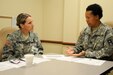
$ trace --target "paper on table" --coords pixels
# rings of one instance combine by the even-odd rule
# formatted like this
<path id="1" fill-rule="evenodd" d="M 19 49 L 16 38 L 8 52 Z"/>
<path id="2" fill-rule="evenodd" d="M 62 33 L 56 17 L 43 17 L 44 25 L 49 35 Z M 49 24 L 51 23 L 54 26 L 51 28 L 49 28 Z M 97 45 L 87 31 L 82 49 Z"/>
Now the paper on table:
<path id="1" fill-rule="evenodd" d="M 100 60 L 88 58 L 74 58 L 76 59 L 72 60 L 72 62 L 76 62 L 86 64 L 91 65 L 100 66 L 106 61 L 104 60 Z"/>
<path id="2" fill-rule="evenodd" d="M 49 59 L 40 58 L 34 57 L 33 62 L 34 63 L 38 64 L 39 63 L 43 62 L 50 61 Z"/>
<path id="3" fill-rule="evenodd" d="M 48 59 L 53 59 L 66 61 L 71 61 L 75 59 L 73 56 L 68 56 L 68 57 L 64 55 L 54 54 L 56 55 L 52 54 L 49 54 L 51 55 L 43 55 L 43 58 Z"/>
<path id="4" fill-rule="evenodd" d="M 8 61 L 4 62 L 0 62 L 0 71 L 2 71 L 14 68 L 18 68 L 26 65 L 25 61 L 19 61 L 21 62 L 17 64 L 14 64 Z M 48 59 L 38 58 L 34 57 L 33 64 L 36 63 L 37 64 L 42 62 L 51 61 Z M 22 59 L 24 60 L 24 58 Z"/>
<path id="5" fill-rule="evenodd" d="M 74 62 L 86 64 L 90 65 L 101 66 L 105 61 L 104 60 L 100 60 L 88 58 L 81 58 L 70 56 L 59 55 L 55 54 L 56 55 L 43 55 L 43 58 L 52 59 L 61 60 L 65 61 Z"/>
<path id="6" fill-rule="evenodd" d="M 56 59 L 59 60 L 74 62 L 81 63 L 90 65 L 101 66 L 105 61 L 104 60 L 100 60 L 88 58 L 84 58 L 72 57 L 68 56 L 70 57 L 63 56 L 65 57 L 59 58 Z"/>
<path id="7" fill-rule="evenodd" d="M 14 68 L 18 68 L 26 65 L 26 62 L 24 61 L 20 61 L 20 63 L 16 64 L 10 63 L 8 60 L 6 64 L 6 65 L 11 66 Z M 45 59 L 34 57 L 33 62 L 33 64 L 37 63 L 36 64 L 43 62 L 50 61 L 49 59 Z M 25 60 L 25 58 L 22 58 L 22 60 Z M 1 68 L 1 67 L 0 66 L 0 68 Z"/>
<path id="8" fill-rule="evenodd" d="M 70 62 L 75 59 L 74 57 L 70 56 L 66 57 L 68 56 L 62 56 L 64 57 L 56 58 L 56 60 L 68 61 Z"/>
<path id="9" fill-rule="evenodd" d="M 56 55 L 51 54 L 49 55 L 43 55 L 43 58 L 52 59 L 56 59 L 64 57 L 64 55 L 54 54 Z"/>
<path id="10" fill-rule="evenodd" d="M 17 63 L 12 63 L 9 61 L 7 61 L 7 65 L 10 65 L 14 67 L 14 68 L 18 68 L 24 66 L 25 66 L 26 62 L 25 64 L 25 61 L 20 61 L 20 62 L 16 64 Z"/>
<path id="11" fill-rule="evenodd" d="M 26 65 L 26 63 L 21 61 L 19 64 L 11 64 L 16 68 L 18 68 Z"/>
<path id="12" fill-rule="evenodd" d="M 7 61 L 5 62 L 0 62 L 0 71 L 8 70 L 9 69 L 16 68 L 14 66 L 7 64 L 10 62 Z"/>
<path id="13" fill-rule="evenodd" d="M 45 59 L 34 57 L 33 60 L 33 64 L 37 64 L 43 62 L 49 61 L 49 59 Z M 20 61 L 20 63 L 18 64 L 13 64 L 14 67 L 17 68 L 21 67 L 26 65 L 25 61 Z M 25 60 L 24 57 L 23 60 Z"/>

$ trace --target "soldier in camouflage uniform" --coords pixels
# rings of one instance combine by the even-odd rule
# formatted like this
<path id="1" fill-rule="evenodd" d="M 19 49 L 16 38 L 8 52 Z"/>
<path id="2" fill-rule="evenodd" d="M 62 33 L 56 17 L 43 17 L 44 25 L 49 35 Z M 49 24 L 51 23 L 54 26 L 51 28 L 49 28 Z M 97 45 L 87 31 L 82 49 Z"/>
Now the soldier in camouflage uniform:
<path id="1" fill-rule="evenodd" d="M 16 31 L 11 34 L 10 33 L 7 37 L 7 42 L 4 47 L 3 49 L 2 60 L 3 61 L 12 59 L 16 58 L 20 58 L 24 56 L 24 54 L 30 53 L 35 54 L 43 54 L 43 48 L 39 39 L 36 34 L 32 32 L 33 28 L 33 26 L 32 19 L 30 15 L 25 13 L 22 13 L 18 15 L 17 18 L 17 25 L 19 28 L 20 29 Z"/>
<path id="2" fill-rule="evenodd" d="M 67 51 L 66 49 L 66 53 L 71 56 L 79 56 L 77 57 L 83 56 L 91 58 L 103 59 L 108 60 L 112 60 L 113 50 L 113 31 L 111 27 L 107 27 L 109 26 L 103 24 L 100 20 L 101 19 L 103 15 L 102 14 L 102 9 L 100 5 L 96 4 L 91 4 L 93 5 L 90 5 L 87 7 L 85 15 L 86 15 L 86 20 L 88 25 L 89 26 L 85 28 L 79 37 L 79 38 L 74 48 L 70 47 L 69 47 Z"/>

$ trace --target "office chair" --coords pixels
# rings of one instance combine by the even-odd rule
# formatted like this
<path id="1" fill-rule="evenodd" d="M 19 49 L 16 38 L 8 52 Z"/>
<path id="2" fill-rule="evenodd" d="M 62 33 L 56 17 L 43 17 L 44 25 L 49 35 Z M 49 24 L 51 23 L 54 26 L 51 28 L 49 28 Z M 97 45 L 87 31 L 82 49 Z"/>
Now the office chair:
<path id="1" fill-rule="evenodd" d="M 113 28 L 113 21 L 108 21 L 106 22 L 105 23 L 105 24 Z"/>
<path id="2" fill-rule="evenodd" d="M 2 28 L 0 31 L 0 60 L 1 58 L 3 49 L 3 45 L 4 46 L 6 42 L 6 38 L 8 34 L 10 34 L 16 30 L 17 30 L 17 28 L 9 27 L 4 27 L 6 28 Z"/>
<path id="3" fill-rule="evenodd" d="M 108 21 L 106 22 L 105 23 L 105 24 L 113 28 L 113 21 Z M 113 70 L 108 74 L 109 75 L 113 75 Z M 113 58 L 113 54 L 112 57 L 110 58 Z"/>

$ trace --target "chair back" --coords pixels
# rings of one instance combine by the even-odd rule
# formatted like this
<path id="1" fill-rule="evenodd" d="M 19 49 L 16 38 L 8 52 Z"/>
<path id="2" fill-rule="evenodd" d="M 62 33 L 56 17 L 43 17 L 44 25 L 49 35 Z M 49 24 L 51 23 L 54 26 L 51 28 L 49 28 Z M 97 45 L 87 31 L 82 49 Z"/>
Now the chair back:
<path id="1" fill-rule="evenodd" d="M 105 23 L 105 24 L 113 28 L 113 21 L 108 21 L 106 22 Z"/>
<path id="2" fill-rule="evenodd" d="M 5 46 L 6 40 L 8 38 L 6 38 L 8 34 L 10 34 L 15 31 L 17 30 L 17 28 L 9 27 L 4 27 L 6 28 L 2 28 L 0 31 L 0 59 L 2 54 L 3 48 L 4 44 Z"/>

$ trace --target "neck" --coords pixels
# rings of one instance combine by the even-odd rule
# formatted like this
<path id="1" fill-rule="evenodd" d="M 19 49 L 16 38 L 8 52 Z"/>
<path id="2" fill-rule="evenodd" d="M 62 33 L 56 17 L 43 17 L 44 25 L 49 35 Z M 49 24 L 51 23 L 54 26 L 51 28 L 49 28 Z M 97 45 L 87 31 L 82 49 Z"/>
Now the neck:
<path id="1" fill-rule="evenodd" d="M 25 30 L 21 29 L 22 34 L 26 36 L 30 35 L 29 34 L 29 32 Z"/>
<path id="2" fill-rule="evenodd" d="M 101 23 L 99 20 L 98 23 L 97 21 L 93 27 L 90 28 L 97 28 Z"/>

